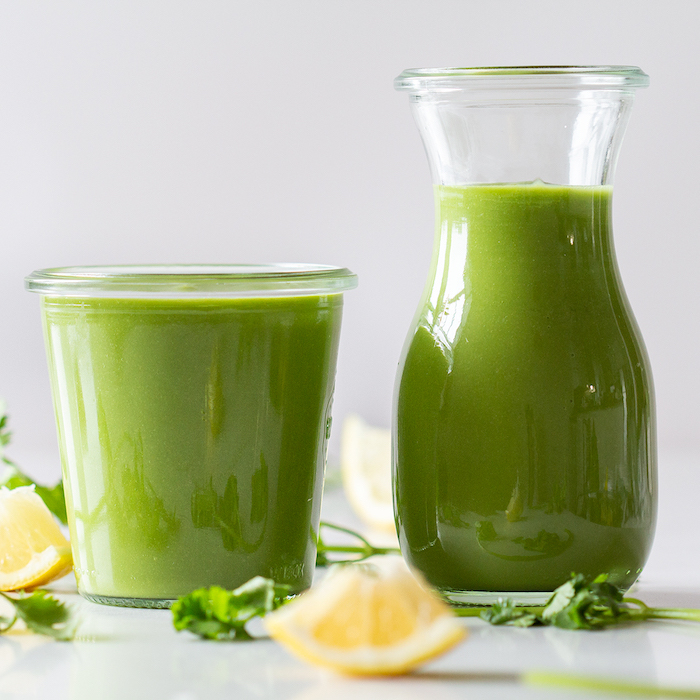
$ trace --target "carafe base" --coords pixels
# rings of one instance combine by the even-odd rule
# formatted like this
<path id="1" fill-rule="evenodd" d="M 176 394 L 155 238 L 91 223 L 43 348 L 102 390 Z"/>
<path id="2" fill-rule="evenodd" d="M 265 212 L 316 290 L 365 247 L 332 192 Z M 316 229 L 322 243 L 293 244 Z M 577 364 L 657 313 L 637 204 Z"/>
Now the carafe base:
<path id="1" fill-rule="evenodd" d="M 507 598 L 517 606 L 544 606 L 552 596 L 552 591 L 541 592 L 533 591 L 518 592 L 514 591 L 463 591 L 447 590 L 441 589 L 440 593 L 453 607 L 471 607 L 475 606 L 482 607 L 491 606 Z"/>

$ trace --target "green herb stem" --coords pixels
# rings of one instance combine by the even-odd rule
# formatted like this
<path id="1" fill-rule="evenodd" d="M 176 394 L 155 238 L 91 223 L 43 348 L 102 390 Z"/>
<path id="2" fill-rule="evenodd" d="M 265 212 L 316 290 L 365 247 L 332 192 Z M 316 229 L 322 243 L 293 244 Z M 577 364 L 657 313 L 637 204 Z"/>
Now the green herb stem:
<path id="1" fill-rule="evenodd" d="M 338 563 L 348 563 L 362 561 L 372 556 L 400 553 L 400 549 L 393 547 L 375 547 L 361 534 L 351 529 L 321 520 L 317 542 L 317 566 L 322 567 Z M 326 543 L 321 533 L 323 528 L 343 533 L 359 541 L 360 545 L 330 545 Z M 342 558 L 338 559 L 330 558 L 327 554 L 342 554 L 353 555 L 352 558 Z"/>
<path id="2" fill-rule="evenodd" d="M 623 616 L 635 621 L 641 621 L 650 619 L 667 620 L 682 620 L 696 622 L 700 622 L 700 610 L 691 608 L 658 608 L 649 606 L 639 599 L 629 597 L 625 597 L 622 602 L 626 607 L 623 608 Z M 636 608 L 629 608 L 630 605 L 636 606 Z"/>
<path id="3" fill-rule="evenodd" d="M 0 634 L 9 631 L 14 625 L 18 618 L 14 603 L 14 599 L 5 593 L 0 590 L 0 596 L 5 599 L 9 601 L 13 606 L 14 612 L 14 616 L 10 618 L 0 617 Z"/>
<path id="4" fill-rule="evenodd" d="M 696 622 L 700 622 L 700 610 L 694 609 L 680 609 L 648 608 L 647 610 L 637 611 L 629 611 L 629 619 L 637 621 L 650 620 L 654 619 L 661 620 L 676 620 Z"/>
<path id="5" fill-rule="evenodd" d="M 365 547 L 342 546 L 324 545 L 323 550 L 325 552 L 332 552 L 354 554 L 362 554 L 366 556 L 381 555 L 392 553 L 398 553 L 401 551 L 395 548 Z"/>
<path id="6" fill-rule="evenodd" d="M 660 697 L 700 699 L 700 690 L 675 688 L 591 676 L 583 676 L 574 674 L 550 672 L 531 671 L 522 675 L 522 681 L 527 685 L 542 687 L 570 688 L 625 695 L 633 695 L 645 697 Z"/>

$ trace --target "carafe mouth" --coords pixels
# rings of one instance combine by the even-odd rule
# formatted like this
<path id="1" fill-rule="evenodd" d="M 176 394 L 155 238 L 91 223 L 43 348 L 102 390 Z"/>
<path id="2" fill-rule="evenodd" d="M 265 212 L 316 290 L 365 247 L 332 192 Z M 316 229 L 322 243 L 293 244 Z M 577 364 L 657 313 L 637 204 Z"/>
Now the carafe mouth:
<path id="1" fill-rule="evenodd" d="M 404 71 L 395 79 L 394 86 L 398 91 L 421 92 L 451 91 L 467 87 L 474 88 L 511 88 L 516 86 L 538 88 L 619 89 L 633 89 L 647 87 L 649 83 L 649 76 L 636 66 L 616 65 L 591 65 L 587 66 L 521 66 L 475 67 L 412 68 Z"/>
<path id="2" fill-rule="evenodd" d="M 636 90 L 649 84 L 649 77 L 636 66 L 609 65 L 605 66 L 530 66 L 423 68 L 408 69 L 395 79 L 395 88 L 407 94 L 428 155 L 434 183 L 440 185 L 534 182 L 539 180 L 553 184 L 595 186 L 612 184 L 617 155 Z"/>

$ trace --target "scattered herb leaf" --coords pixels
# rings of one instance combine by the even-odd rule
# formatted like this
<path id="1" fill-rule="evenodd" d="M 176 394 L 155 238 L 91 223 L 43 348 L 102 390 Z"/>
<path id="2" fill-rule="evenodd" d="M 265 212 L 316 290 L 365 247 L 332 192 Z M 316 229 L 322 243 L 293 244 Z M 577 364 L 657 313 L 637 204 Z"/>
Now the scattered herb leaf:
<path id="1" fill-rule="evenodd" d="M 496 625 L 506 624 L 519 627 L 528 627 L 538 623 L 538 619 L 537 615 L 531 612 L 526 608 L 516 606 L 511 599 L 501 599 L 487 611 L 482 612 L 481 617 L 488 620 L 491 624 Z"/>
<path id="2" fill-rule="evenodd" d="M 53 597 L 46 590 L 37 590 L 28 595 L 23 593 L 18 596 L 10 595 L 0 591 L 0 595 L 14 606 L 15 614 L 14 618 L 0 618 L 0 632 L 5 632 L 11 628 L 19 618 L 23 620 L 28 628 L 34 632 L 62 641 L 72 640 L 75 634 L 76 621 L 69 606 Z"/>
<path id="3" fill-rule="evenodd" d="M 4 447 L 11 441 L 11 432 L 7 428 L 8 416 L 5 412 L 5 407 L 4 402 L 0 401 L 0 427 L 0 460 L 8 464 L 13 464 L 4 455 Z"/>
<path id="4" fill-rule="evenodd" d="M 596 629 L 620 622 L 627 612 L 622 591 L 608 582 L 606 575 L 597 576 L 593 581 L 587 580 L 585 576 L 579 574 L 574 576 L 568 581 L 557 589 L 541 614 L 543 623 L 567 629 Z"/>
<path id="5" fill-rule="evenodd" d="M 512 600 L 506 598 L 487 608 L 459 608 L 454 611 L 459 616 L 474 616 L 478 614 L 485 620 L 494 625 L 508 625 L 524 627 L 535 625 L 548 625 L 566 629 L 581 629 L 588 630 L 601 629 L 609 626 L 655 619 L 680 620 L 700 622 L 700 609 L 676 608 L 653 608 L 634 598 L 625 598 L 621 590 L 607 581 L 607 575 L 601 575 L 592 580 L 580 574 L 572 574 L 571 578 L 556 590 L 546 605 L 538 607 L 517 607 Z"/>
<path id="6" fill-rule="evenodd" d="M 257 576 L 235 590 L 229 591 L 217 586 L 198 589 L 186 596 L 180 598 L 172 605 L 173 623 L 178 631 L 187 630 L 203 638 L 217 640 L 249 640 L 253 639 L 244 626 L 254 617 L 261 617 L 284 604 L 290 590 L 289 586 L 277 584 L 272 580 Z"/>
<path id="7" fill-rule="evenodd" d="M 320 567 L 328 566 L 332 564 L 356 562 L 364 560 L 372 556 L 393 553 L 400 553 L 400 549 L 393 547 L 375 547 L 364 537 L 359 533 L 353 530 L 321 520 L 319 528 L 316 565 Z M 324 528 L 349 535 L 360 543 L 356 545 L 330 545 L 326 543 L 321 533 Z M 352 558 L 336 558 L 328 555 L 349 554 Z"/>

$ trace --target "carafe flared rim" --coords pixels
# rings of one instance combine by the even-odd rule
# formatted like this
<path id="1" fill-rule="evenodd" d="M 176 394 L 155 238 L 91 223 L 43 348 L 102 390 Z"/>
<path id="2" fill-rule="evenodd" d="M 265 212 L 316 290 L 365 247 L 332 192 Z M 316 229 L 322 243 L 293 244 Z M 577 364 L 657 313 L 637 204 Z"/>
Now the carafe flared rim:
<path id="1" fill-rule="evenodd" d="M 397 90 L 417 93 L 424 92 L 438 92 L 471 89 L 508 89 L 516 87 L 580 89 L 619 89 L 623 90 L 646 87 L 649 83 L 649 76 L 636 66 L 615 65 L 587 66 L 522 66 L 474 67 L 412 68 L 404 71 L 394 80 L 394 86 Z"/>

